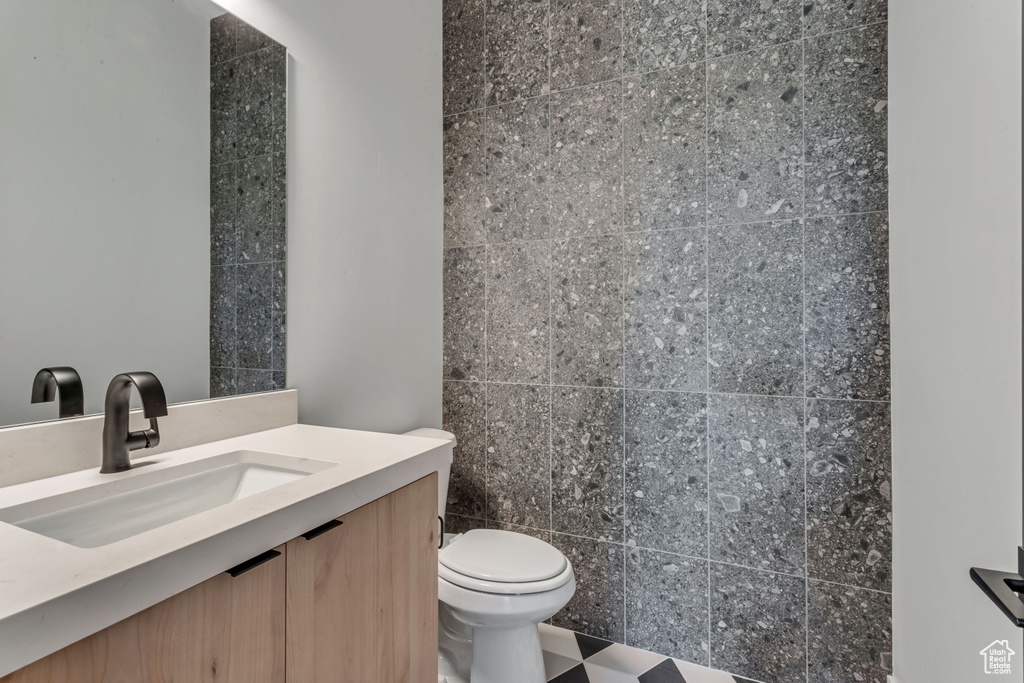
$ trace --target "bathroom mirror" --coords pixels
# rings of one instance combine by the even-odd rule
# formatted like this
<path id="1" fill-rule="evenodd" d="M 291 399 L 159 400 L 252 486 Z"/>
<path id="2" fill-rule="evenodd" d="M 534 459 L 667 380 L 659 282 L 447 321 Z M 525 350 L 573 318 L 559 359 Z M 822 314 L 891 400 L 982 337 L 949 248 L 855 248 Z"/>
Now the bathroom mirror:
<path id="1" fill-rule="evenodd" d="M 285 387 L 286 109 L 287 49 L 207 0 L 5 0 L 0 5 L 0 427 L 58 418 L 60 391 L 33 390 L 34 379 L 41 368 L 74 368 L 82 380 L 84 414 L 101 413 L 107 383 L 119 372 L 149 370 L 161 378 L 170 404 Z"/>

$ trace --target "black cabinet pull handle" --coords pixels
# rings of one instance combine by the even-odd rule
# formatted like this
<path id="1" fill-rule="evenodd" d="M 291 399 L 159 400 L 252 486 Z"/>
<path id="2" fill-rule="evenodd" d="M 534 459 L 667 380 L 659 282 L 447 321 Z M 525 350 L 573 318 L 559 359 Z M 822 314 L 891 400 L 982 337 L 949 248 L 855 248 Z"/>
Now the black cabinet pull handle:
<path id="1" fill-rule="evenodd" d="M 313 539 L 329 531 L 342 525 L 344 523 L 339 520 L 332 520 L 322 525 L 317 527 L 302 535 L 302 538 L 308 541 Z"/>
<path id="2" fill-rule="evenodd" d="M 444 520 L 442 516 L 438 516 L 439 524 L 439 529 L 440 531 L 438 543 L 438 549 L 441 549 L 443 547 L 444 537 Z"/>
<path id="3" fill-rule="evenodd" d="M 235 578 L 281 555 L 280 551 L 270 550 L 259 555 L 224 572 Z"/>

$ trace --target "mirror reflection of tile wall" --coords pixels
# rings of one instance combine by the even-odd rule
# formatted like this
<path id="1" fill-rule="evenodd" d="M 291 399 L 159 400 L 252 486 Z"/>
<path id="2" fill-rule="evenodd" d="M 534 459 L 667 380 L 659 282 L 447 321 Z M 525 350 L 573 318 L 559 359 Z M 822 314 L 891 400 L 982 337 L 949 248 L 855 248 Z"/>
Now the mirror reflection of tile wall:
<path id="1" fill-rule="evenodd" d="M 237 18 L 227 13 L 211 21 L 211 239 L 210 396 L 215 397 L 281 389 L 285 388 L 286 314 L 286 182 L 286 48 Z"/>

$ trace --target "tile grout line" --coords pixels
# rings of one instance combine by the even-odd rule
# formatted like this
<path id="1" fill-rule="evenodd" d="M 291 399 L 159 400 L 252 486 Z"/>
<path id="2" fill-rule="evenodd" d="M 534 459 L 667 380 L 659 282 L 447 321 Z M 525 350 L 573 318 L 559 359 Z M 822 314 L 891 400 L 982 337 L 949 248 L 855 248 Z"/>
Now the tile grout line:
<path id="1" fill-rule="evenodd" d="M 854 590 L 865 591 L 881 595 L 885 595 L 892 596 L 892 591 L 881 590 L 876 588 L 868 588 L 863 586 L 859 586 L 820 579 L 812 577 L 808 577 L 808 581 L 812 583 L 817 583 L 840 587 L 846 588 Z"/>
<path id="2" fill-rule="evenodd" d="M 712 664 L 712 608 L 711 561 L 711 481 L 710 390 L 710 308 L 711 304 L 710 289 L 710 190 L 709 186 L 710 164 L 710 120 L 711 116 L 710 83 L 711 62 L 709 52 L 709 14 L 708 3 L 704 4 L 704 61 L 705 81 L 704 98 L 705 132 L 704 164 L 705 206 L 704 234 L 705 238 L 705 352 L 705 390 L 704 394 L 705 418 L 706 512 L 706 554 L 708 558 L 707 569 L 707 664 L 710 668 Z"/>
<path id="3" fill-rule="evenodd" d="M 806 261 L 807 208 L 806 200 L 807 170 L 806 122 L 807 116 L 806 59 L 806 23 L 801 15 L 801 140 L 802 144 L 801 173 L 802 178 L 801 239 L 801 311 L 803 371 L 802 431 L 803 497 L 804 565 L 805 608 L 804 613 L 805 641 L 805 680 L 810 681 L 809 665 L 810 655 L 809 603 L 810 599 L 808 514 L 807 513 L 808 498 L 807 485 L 807 426 L 808 422 L 807 409 L 808 378 L 807 373 L 807 312 L 806 299 L 807 283 L 806 272 L 807 268 Z"/>
<path id="4" fill-rule="evenodd" d="M 271 332 L 270 339 L 270 367 L 275 368 L 274 330 L 275 326 L 274 322 L 275 280 L 274 266 L 271 263 L 270 272 L 270 291 L 269 314 L 270 328 Z M 272 156 L 270 160 L 271 174 L 269 181 L 272 211 L 276 203 L 275 199 L 276 195 L 275 186 L 275 182 L 276 174 L 274 170 L 274 160 Z M 273 239 L 274 226 L 271 227 L 271 250 L 274 250 Z M 271 110 L 271 123 L 273 128 L 274 122 L 273 110 Z M 272 377 L 270 382 L 273 383 Z"/>
<path id="5" fill-rule="evenodd" d="M 579 388 L 612 391 L 618 390 L 630 392 L 674 394 L 700 396 L 706 395 L 711 396 L 734 397 L 764 398 L 784 400 L 804 400 L 804 396 L 798 395 L 770 394 L 751 394 L 735 392 L 708 392 L 681 390 L 670 390 L 642 387 L 602 386 L 582 385 L 565 385 L 555 384 L 551 386 L 562 388 Z M 816 396 L 808 396 L 807 400 L 858 403 L 868 403 L 884 405 L 889 405 L 892 401 L 877 399 L 845 398 L 835 398 Z M 528 382 L 491 381 L 490 384 L 508 385 L 547 386 L 546 384 L 539 384 Z M 444 378 L 445 382 L 483 383 L 484 380 Z"/>
<path id="6" fill-rule="evenodd" d="M 548 502 L 549 513 L 547 531 L 549 539 L 553 541 L 554 518 L 553 509 L 554 487 L 553 456 L 554 391 L 553 370 L 553 339 L 555 331 L 554 318 L 554 300 L 553 277 L 555 258 L 550 222 L 554 209 L 549 183 L 545 186 L 547 208 L 549 213 L 548 234 L 549 241 L 548 284 L 548 335 L 549 339 L 548 350 L 548 451 L 548 485 L 549 491 Z M 547 110 L 547 165 L 546 174 L 549 178 L 554 165 L 553 154 L 553 136 L 554 116 L 551 96 L 545 93 Z M 551 0 L 547 1 L 546 23 L 547 42 L 546 49 L 547 75 L 547 84 L 550 92 L 551 73 Z"/>
<path id="7" fill-rule="evenodd" d="M 695 232 L 707 229 L 711 227 L 720 228 L 742 227 L 783 223 L 804 220 L 801 216 L 786 217 L 773 220 L 718 223 L 707 221 L 697 225 L 641 230 L 625 230 L 613 233 L 597 233 L 556 237 L 551 236 L 542 238 L 526 239 L 508 239 L 498 244 L 516 244 L 531 243 L 543 241 L 561 241 L 591 239 L 615 237 L 621 235 L 642 235 L 654 233 L 662 233 L 691 231 Z M 807 217 L 806 220 L 828 219 L 865 216 L 889 213 L 888 209 L 881 210 L 847 213 L 825 214 L 817 214 Z M 476 243 L 449 245 L 445 246 L 444 250 L 463 249 L 486 246 L 485 243 Z M 488 107 L 494 109 L 500 107 Z"/>
<path id="8" fill-rule="evenodd" d="M 490 454 L 490 426 L 489 422 L 490 398 L 489 376 L 487 365 L 487 334 L 488 292 L 487 288 L 489 235 L 486 212 L 482 212 L 483 216 L 484 280 L 484 366 L 483 370 L 484 406 L 484 487 L 483 513 L 485 521 L 484 528 L 488 527 L 489 515 L 489 488 L 490 478 L 489 474 Z M 486 105 L 487 93 L 487 48 L 488 44 L 487 13 L 488 0 L 481 0 L 483 16 L 483 43 L 481 56 L 483 80 L 483 91 L 481 101 L 483 105 L 481 119 L 483 144 L 481 151 L 484 167 L 484 192 L 486 196 L 490 181 L 487 166 L 487 109 Z"/>
<path id="9" fill-rule="evenodd" d="M 627 275 L 625 239 L 623 232 L 626 226 L 625 151 L 625 89 L 626 85 L 625 68 L 625 7 L 620 3 L 620 39 L 619 43 L 620 59 L 620 107 L 619 114 L 620 172 L 620 238 L 620 322 L 621 342 L 620 355 L 622 386 L 626 387 L 626 299 Z M 622 503 L 622 537 L 625 545 L 627 538 L 626 522 L 628 509 L 626 491 L 626 399 L 624 391 L 621 404 L 622 416 L 621 467 L 622 481 L 621 485 Z M 623 592 L 622 596 L 623 620 L 623 644 L 628 644 L 628 608 L 627 553 L 624 549 L 622 561 Z"/>

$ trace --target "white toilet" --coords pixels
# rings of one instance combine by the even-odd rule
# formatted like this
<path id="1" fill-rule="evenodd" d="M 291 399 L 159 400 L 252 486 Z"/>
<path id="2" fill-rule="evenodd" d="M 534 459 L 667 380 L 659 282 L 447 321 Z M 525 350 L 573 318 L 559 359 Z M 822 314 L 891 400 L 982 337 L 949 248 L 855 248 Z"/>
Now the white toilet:
<path id="1" fill-rule="evenodd" d="M 575 581 L 572 566 L 560 551 L 539 539 L 509 531 L 476 529 L 463 534 L 445 534 L 438 564 L 439 630 L 439 683 L 543 683 L 546 679 L 537 625 L 557 613 L 575 593 Z M 450 472 L 450 467 L 439 472 L 439 512 L 443 520 Z M 454 434 L 434 429 L 418 429 L 407 435 L 450 440 L 455 445 Z"/>

